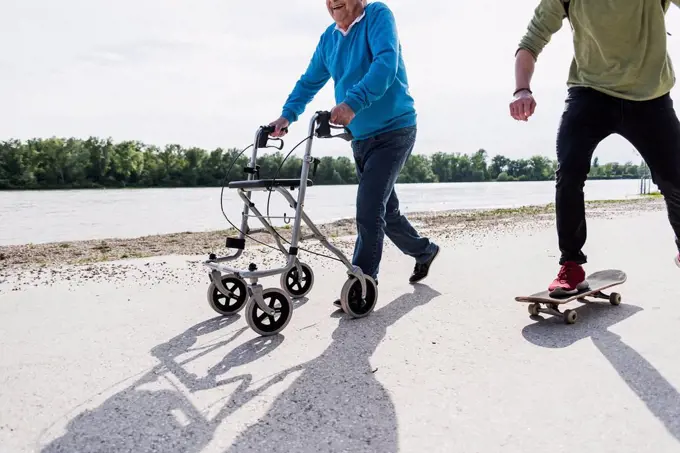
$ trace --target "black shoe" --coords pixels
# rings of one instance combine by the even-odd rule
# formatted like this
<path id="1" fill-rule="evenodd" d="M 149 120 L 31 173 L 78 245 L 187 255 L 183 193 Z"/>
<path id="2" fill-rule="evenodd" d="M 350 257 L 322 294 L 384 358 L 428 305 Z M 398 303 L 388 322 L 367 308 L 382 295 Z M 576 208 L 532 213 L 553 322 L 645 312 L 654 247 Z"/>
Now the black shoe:
<path id="1" fill-rule="evenodd" d="M 422 280 L 428 276 L 429 269 L 432 263 L 438 255 L 440 250 L 439 246 L 435 246 L 437 247 L 434 253 L 430 259 L 424 263 L 416 263 L 414 270 L 409 280 L 410 283 L 416 283 Z"/>
<path id="2" fill-rule="evenodd" d="M 342 308 L 341 305 L 340 299 L 338 299 L 333 302 L 333 304 L 334 306 L 340 309 Z M 378 281 L 375 281 L 376 287 L 378 286 Z"/>

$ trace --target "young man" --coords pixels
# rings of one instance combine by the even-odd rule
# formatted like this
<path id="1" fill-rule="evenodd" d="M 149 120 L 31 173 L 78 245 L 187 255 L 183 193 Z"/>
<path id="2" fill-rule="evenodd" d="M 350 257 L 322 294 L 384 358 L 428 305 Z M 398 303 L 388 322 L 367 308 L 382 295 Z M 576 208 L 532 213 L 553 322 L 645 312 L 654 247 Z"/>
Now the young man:
<path id="1" fill-rule="evenodd" d="M 413 257 L 417 261 L 409 282 L 416 283 L 428 275 L 429 268 L 439 251 L 439 247 L 428 239 L 420 236 L 400 210 L 394 185 L 401 170 L 411 153 L 416 139 L 416 114 L 413 100 L 409 93 L 408 82 L 393 14 L 385 4 L 378 2 L 367 5 L 365 0 L 326 0 L 326 6 L 334 22 L 322 34 L 310 63 L 286 101 L 281 117 L 272 123 L 277 128 L 272 135 L 278 137 L 286 133 L 282 130 L 298 119 L 309 103 L 330 78 L 334 80 L 336 105 L 331 111 L 331 123 L 348 127 L 353 136 L 352 146 L 359 182 L 357 195 L 356 220 L 358 233 L 352 263 L 361 268 L 364 273 L 377 280 L 385 234 L 404 253 Z"/>
<path id="2" fill-rule="evenodd" d="M 588 285 L 582 265 L 587 261 L 582 249 L 586 241 L 586 224 L 583 189 L 594 150 L 602 140 L 612 134 L 619 134 L 632 144 L 650 167 L 653 180 L 665 197 L 669 220 L 675 234 L 676 246 L 680 249 L 680 126 L 669 93 L 676 81 L 666 44 L 665 14 L 670 0 L 624 0 L 586 1 L 540 0 L 516 54 L 515 72 L 516 90 L 510 108 L 511 117 L 524 122 L 533 114 L 536 106 L 530 87 L 535 61 L 553 34 L 561 28 L 566 17 L 573 29 L 574 55 L 567 82 L 569 89 L 557 136 L 556 210 L 561 269 L 549 288 L 553 295 L 573 294 Z M 680 254 L 675 251 L 675 262 L 680 268 Z M 671 0 L 678 6 L 680 0 Z"/>

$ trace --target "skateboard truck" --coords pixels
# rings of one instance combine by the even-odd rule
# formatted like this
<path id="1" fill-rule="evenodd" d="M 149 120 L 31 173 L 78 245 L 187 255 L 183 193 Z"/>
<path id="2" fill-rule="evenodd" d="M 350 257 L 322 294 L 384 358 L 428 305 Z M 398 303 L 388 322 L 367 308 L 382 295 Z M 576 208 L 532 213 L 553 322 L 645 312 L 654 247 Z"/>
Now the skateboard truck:
<path id="1" fill-rule="evenodd" d="M 603 291 L 598 291 L 598 292 L 590 294 L 589 295 L 596 298 L 608 300 L 612 305 L 616 306 L 620 305 L 622 298 L 619 293 L 613 292 L 608 295 L 602 292 Z M 579 297 L 576 301 L 583 302 L 587 302 L 586 297 Z"/>
<path id="2" fill-rule="evenodd" d="M 553 303 L 547 303 L 543 304 L 548 308 L 542 308 L 540 302 L 536 302 L 529 305 L 528 310 L 531 316 L 538 316 L 540 312 L 555 316 L 562 317 L 567 324 L 574 324 L 578 318 L 578 313 L 572 309 L 568 309 L 563 312 L 559 311 L 559 304 Z M 589 294 L 588 295 L 596 298 L 608 300 L 612 305 L 617 306 L 621 304 L 621 295 L 614 292 L 608 295 L 599 290 L 598 292 Z M 585 296 L 583 297 L 578 297 L 576 301 L 583 303 L 587 303 L 588 301 Z"/>

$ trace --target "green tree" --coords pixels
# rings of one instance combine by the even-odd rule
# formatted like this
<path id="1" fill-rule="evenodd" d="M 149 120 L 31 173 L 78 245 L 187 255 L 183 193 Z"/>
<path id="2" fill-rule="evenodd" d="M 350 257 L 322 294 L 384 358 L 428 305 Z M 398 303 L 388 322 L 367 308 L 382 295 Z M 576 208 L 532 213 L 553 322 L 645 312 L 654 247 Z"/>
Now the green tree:
<path id="1" fill-rule="evenodd" d="M 249 165 L 250 153 L 235 148 L 206 150 L 195 147 L 185 148 L 175 143 L 161 148 L 136 141 L 113 142 L 110 138 L 104 139 L 93 137 L 85 139 L 51 137 L 21 141 L 11 139 L 0 143 L 0 189 L 34 189 L 120 187 L 217 187 L 224 181 L 245 179 L 244 167 Z M 528 159 L 512 159 L 497 154 L 490 159 L 486 150 L 479 149 L 471 154 L 438 152 L 430 156 L 415 154 L 410 157 L 398 178 L 399 183 L 496 181 L 539 181 L 553 179 L 557 165 L 555 161 L 543 156 L 533 156 Z M 309 174 L 316 185 L 333 184 L 357 184 L 355 162 L 346 156 L 334 157 L 322 157 L 316 175 Z M 299 178 L 302 163 L 301 156 L 293 154 L 284 162 L 285 154 L 278 151 L 272 153 L 259 153 L 257 161 L 261 178 Z M 643 171 L 642 167 L 631 162 L 601 164 L 595 157 L 589 176 L 598 179 L 639 178 Z"/>
<path id="2" fill-rule="evenodd" d="M 417 155 L 411 155 L 401 172 L 397 182 L 404 183 L 428 183 L 437 181 L 437 177 L 432 170 L 430 161 L 427 156 Z"/>
<path id="3" fill-rule="evenodd" d="M 500 155 L 497 155 L 492 158 L 491 164 L 489 168 L 489 174 L 492 180 L 498 178 L 500 174 L 507 171 L 510 160 L 504 156 Z"/>

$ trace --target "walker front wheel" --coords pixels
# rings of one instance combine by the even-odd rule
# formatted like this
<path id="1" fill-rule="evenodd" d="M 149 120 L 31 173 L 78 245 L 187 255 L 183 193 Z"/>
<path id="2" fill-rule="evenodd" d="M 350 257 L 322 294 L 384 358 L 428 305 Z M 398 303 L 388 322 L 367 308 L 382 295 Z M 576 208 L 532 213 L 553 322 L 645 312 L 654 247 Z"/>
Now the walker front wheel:
<path id="1" fill-rule="evenodd" d="M 270 316 L 259 307 L 254 297 L 251 297 L 246 306 L 245 316 L 247 323 L 252 330 L 262 336 L 269 336 L 274 335 L 282 331 L 288 324 L 292 316 L 293 310 L 293 305 L 288 295 L 282 289 L 276 288 L 270 288 L 263 291 L 262 295 L 265 305 L 274 309 L 275 314 Z"/>
<path id="2" fill-rule="evenodd" d="M 223 294 L 219 291 L 214 282 L 211 282 L 208 288 L 207 296 L 210 307 L 219 314 L 225 316 L 232 316 L 238 313 L 244 307 L 248 297 L 246 284 L 244 280 L 232 274 L 229 274 L 221 276 L 222 285 L 228 290 L 228 294 Z"/>
<path id="3" fill-rule="evenodd" d="M 366 286 L 366 297 L 362 298 L 361 282 L 355 277 L 351 276 L 342 287 L 340 300 L 343 311 L 354 318 L 361 318 L 369 315 L 374 309 L 376 305 L 378 297 L 378 290 L 375 281 L 370 276 L 365 276 Z"/>

